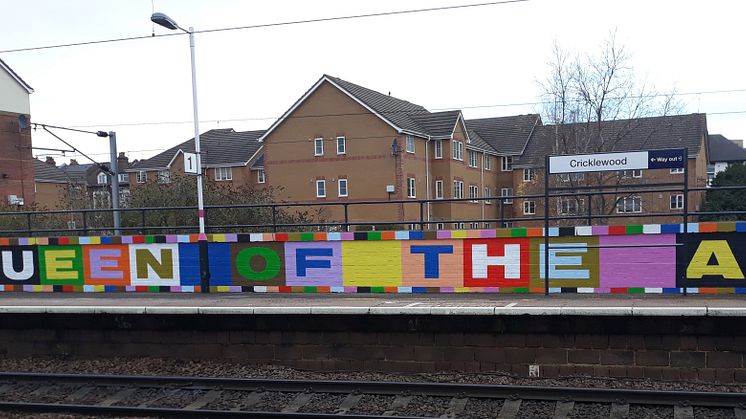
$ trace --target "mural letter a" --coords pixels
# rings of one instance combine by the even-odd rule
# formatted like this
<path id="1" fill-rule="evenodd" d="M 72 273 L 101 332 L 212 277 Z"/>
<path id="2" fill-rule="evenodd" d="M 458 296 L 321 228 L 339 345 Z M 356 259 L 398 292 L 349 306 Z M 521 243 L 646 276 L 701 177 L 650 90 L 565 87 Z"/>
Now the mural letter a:
<path id="1" fill-rule="evenodd" d="M 725 279 L 744 279 L 744 275 L 727 241 L 728 240 L 702 240 L 699 245 L 687 268 L 687 278 L 692 279 L 700 279 L 704 276 L 721 276 Z M 713 256 L 717 260 L 716 264 L 709 264 Z"/>

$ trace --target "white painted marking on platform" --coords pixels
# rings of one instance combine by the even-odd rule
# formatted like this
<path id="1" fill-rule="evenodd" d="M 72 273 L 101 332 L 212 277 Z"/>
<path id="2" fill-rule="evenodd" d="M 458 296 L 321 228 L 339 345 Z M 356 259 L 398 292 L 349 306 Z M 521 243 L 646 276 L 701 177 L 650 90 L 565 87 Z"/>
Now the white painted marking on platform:
<path id="1" fill-rule="evenodd" d="M 421 302 L 413 302 L 415 303 L 411 303 L 404 306 L 402 307 L 414 307 L 414 306 L 422 304 Z"/>
<path id="2" fill-rule="evenodd" d="M 517 305 L 517 302 L 514 302 L 510 303 L 503 307 L 508 308 L 513 307 Z"/>

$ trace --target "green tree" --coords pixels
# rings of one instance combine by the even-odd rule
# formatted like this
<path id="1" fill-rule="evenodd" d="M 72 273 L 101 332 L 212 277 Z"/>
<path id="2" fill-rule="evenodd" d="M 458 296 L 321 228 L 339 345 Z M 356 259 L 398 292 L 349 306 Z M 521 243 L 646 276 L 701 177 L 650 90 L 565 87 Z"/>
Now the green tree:
<path id="1" fill-rule="evenodd" d="M 725 211 L 746 211 L 746 189 L 740 190 L 708 190 L 706 193 L 706 200 L 704 208 L 704 212 Z M 746 165 L 732 165 L 715 177 L 712 183 L 712 187 L 727 186 L 739 186 L 746 187 Z M 704 215 L 699 218 L 704 221 L 716 221 L 741 220 L 746 219 L 745 215 Z"/>

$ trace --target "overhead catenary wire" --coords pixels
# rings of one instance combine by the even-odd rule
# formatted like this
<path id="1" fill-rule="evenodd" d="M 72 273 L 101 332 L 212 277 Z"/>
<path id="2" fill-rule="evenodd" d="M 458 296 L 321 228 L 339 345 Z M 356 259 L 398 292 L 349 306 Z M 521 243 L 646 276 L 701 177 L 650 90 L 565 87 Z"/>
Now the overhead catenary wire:
<path id="1" fill-rule="evenodd" d="M 379 17 L 451 10 L 473 8 L 527 2 L 531 0 L 502 0 L 496 1 L 424 8 L 359 14 L 296 20 L 239 26 L 199 30 L 195 30 L 194 33 L 211 33 L 244 30 L 307 24 Z M 167 33 L 163 34 L 155 34 L 87 41 L 61 44 L 0 50 L 0 53 L 12 53 L 50 49 L 80 46 L 147 39 L 155 37 L 178 36 L 185 35 L 182 33 Z"/>

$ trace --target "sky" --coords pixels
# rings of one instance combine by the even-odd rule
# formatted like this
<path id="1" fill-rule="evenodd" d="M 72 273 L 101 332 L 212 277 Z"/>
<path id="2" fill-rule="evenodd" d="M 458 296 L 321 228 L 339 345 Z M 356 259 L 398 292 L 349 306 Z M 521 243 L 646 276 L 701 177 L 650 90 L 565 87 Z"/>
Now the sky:
<path id="1" fill-rule="evenodd" d="M 540 112 L 540 105 L 504 106 L 539 101 L 554 42 L 580 54 L 594 54 L 612 31 L 632 56 L 631 62 L 641 81 L 661 91 L 675 89 L 686 113 L 708 112 L 708 131 L 734 139 L 746 139 L 746 55 L 737 40 L 744 38 L 743 19 L 746 3 L 721 0 L 530 0 L 523 2 L 440 11 L 196 34 L 196 59 L 200 132 L 219 127 L 241 130 L 266 129 L 325 73 L 423 106 L 430 110 L 463 109 L 466 119 Z M 189 42 L 186 35 L 149 37 L 174 33 L 149 21 L 153 11 L 166 13 L 180 25 L 201 30 L 474 3 L 481 0 L 314 0 L 284 0 L 262 1 L 228 0 L 0 0 L 0 57 L 36 90 L 31 97 L 31 122 L 92 130 L 117 131 L 118 149 L 133 159 L 147 158 L 194 136 Z M 108 161 L 108 140 L 91 135 L 57 130 L 58 135 L 98 161 Z M 146 39 L 14 52 L 7 50 L 139 36 Z M 31 135 L 35 147 L 68 148 L 39 129 Z M 83 164 L 87 159 L 70 154 L 54 156 L 59 164 L 73 157 Z M 735 92 L 685 94 L 739 89 Z M 43 159 L 42 150 L 34 153 Z"/>

